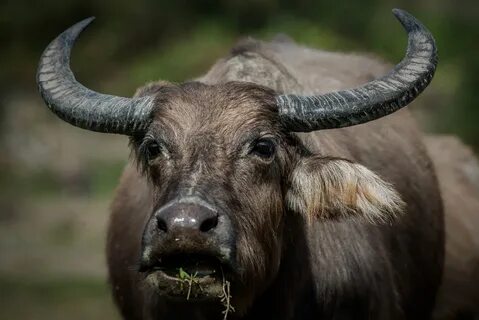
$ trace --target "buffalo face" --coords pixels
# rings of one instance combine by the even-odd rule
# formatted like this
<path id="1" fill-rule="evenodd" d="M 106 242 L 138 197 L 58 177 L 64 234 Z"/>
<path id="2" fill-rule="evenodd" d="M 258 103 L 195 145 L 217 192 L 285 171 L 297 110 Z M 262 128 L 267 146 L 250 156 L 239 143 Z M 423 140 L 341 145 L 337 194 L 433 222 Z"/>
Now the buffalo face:
<path id="1" fill-rule="evenodd" d="M 232 83 L 216 86 L 209 86 L 197 83 L 189 83 L 178 86 L 165 83 L 147 89 L 139 95 L 155 97 L 158 107 L 155 111 L 153 121 L 145 134 L 131 139 L 139 165 L 154 194 L 155 204 L 144 230 L 140 266 L 146 282 L 157 290 L 159 294 L 172 299 L 209 300 L 225 295 L 224 291 L 227 285 L 237 307 L 246 304 L 270 282 L 276 273 L 280 262 L 282 231 L 282 218 L 284 214 L 282 177 L 288 176 L 284 169 L 290 158 L 287 139 L 280 126 L 274 106 L 274 97 L 271 91 L 251 84 Z"/>

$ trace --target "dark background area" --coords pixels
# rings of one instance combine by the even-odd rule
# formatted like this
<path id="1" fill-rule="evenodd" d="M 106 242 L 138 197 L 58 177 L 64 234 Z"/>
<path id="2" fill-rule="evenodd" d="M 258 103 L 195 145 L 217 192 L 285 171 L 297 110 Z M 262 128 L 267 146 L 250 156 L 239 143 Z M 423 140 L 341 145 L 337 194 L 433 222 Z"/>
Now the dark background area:
<path id="1" fill-rule="evenodd" d="M 402 58 L 406 45 L 406 37 L 403 30 L 390 11 L 395 6 L 410 11 L 430 29 L 436 38 L 440 55 L 439 67 L 433 83 L 421 97 L 415 107 L 421 124 L 427 131 L 458 135 L 477 151 L 479 147 L 479 98 L 477 91 L 479 84 L 479 3 L 475 0 L 367 0 L 355 1 L 271 0 L 189 1 L 183 0 L 105 1 L 81 0 L 4 1 L 0 3 L 0 156 L 0 319 L 117 319 L 108 292 L 103 251 L 109 204 L 123 166 L 128 159 L 127 137 L 97 134 L 72 127 L 59 120 L 46 109 L 37 92 L 35 81 L 36 64 L 43 49 L 55 36 L 74 23 L 88 16 L 96 16 L 97 20 L 84 33 L 73 51 L 73 70 L 80 81 L 95 90 L 129 97 L 139 85 L 159 79 L 182 81 L 200 75 L 217 59 L 227 54 L 230 47 L 240 38 L 247 35 L 267 39 L 281 32 L 308 46 L 337 51 L 368 52 L 394 64 Z"/>

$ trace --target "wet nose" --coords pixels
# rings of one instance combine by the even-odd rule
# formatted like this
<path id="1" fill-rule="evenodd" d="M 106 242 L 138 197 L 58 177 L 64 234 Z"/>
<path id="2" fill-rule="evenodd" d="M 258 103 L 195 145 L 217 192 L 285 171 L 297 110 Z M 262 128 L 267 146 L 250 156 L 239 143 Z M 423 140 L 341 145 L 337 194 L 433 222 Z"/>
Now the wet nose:
<path id="1" fill-rule="evenodd" d="M 184 203 L 182 204 L 177 204 L 160 210 L 156 215 L 158 229 L 166 233 L 177 231 L 184 231 L 191 230 L 203 232 L 207 232 L 215 229 L 218 224 L 218 216 L 217 212 L 210 208 L 205 207 L 201 205 L 190 203 Z"/>

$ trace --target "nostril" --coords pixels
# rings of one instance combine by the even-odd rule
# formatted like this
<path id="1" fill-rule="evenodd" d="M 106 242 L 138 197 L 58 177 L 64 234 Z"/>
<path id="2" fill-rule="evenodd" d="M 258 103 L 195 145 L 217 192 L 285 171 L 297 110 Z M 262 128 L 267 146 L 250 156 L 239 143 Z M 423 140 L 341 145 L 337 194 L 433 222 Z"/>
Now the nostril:
<path id="1" fill-rule="evenodd" d="M 218 218 L 215 214 L 215 216 L 209 218 L 203 221 L 200 227 L 200 231 L 205 232 L 207 232 L 213 229 L 217 226 L 218 222 Z"/>
<path id="2" fill-rule="evenodd" d="M 167 224 L 166 224 L 165 220 L 161 218 L 157 218 L 157 225 L 158 229 L 159 229 L 164 232 L 167 232 L 168 230 Z"/>

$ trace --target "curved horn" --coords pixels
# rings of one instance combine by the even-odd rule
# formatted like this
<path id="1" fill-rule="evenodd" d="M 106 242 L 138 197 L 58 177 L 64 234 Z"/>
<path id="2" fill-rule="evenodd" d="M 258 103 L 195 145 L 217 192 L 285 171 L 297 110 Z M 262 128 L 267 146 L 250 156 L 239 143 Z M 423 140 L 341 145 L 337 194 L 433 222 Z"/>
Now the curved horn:
<path id="1" fill-rule="evenodd" d="M 127 98 L 114 96 L 98 93 L 87 88 L 77 82 L 69 66 L 71 49 L 82 30 L 88 26 L 94 18 L 93 17 L 84 20 L 74 25 L 65 31 L 50 43 L 41 56 L 37 73 L 37 83 L 41 94 L 46 104 L 57 116 L 73 125 L 93 131 L 131 135 L 143 131 L 149 124 L 150 114 L 153 104 L 153 97 Z"/>
<path id="2" fill-rule="evenodd" d="M 394 112 L 407 105 L 412 101 L 425 89 L 432 79 L 438 60 L 435 42 L 431 34 L 418 20 L 403 10 L 395 9 L 392 11 L 408 33 L 408 46 L 406 55 L 402 61 L 391 71 L 385 76 L 354 89 L 339 91 L 316 96 L 280 95 L 276 97 L 281 121 L 288 130 L 299 132 L 308 132 L 316 130 L 350 126 L 363 123 L 380 118 Z"/>

